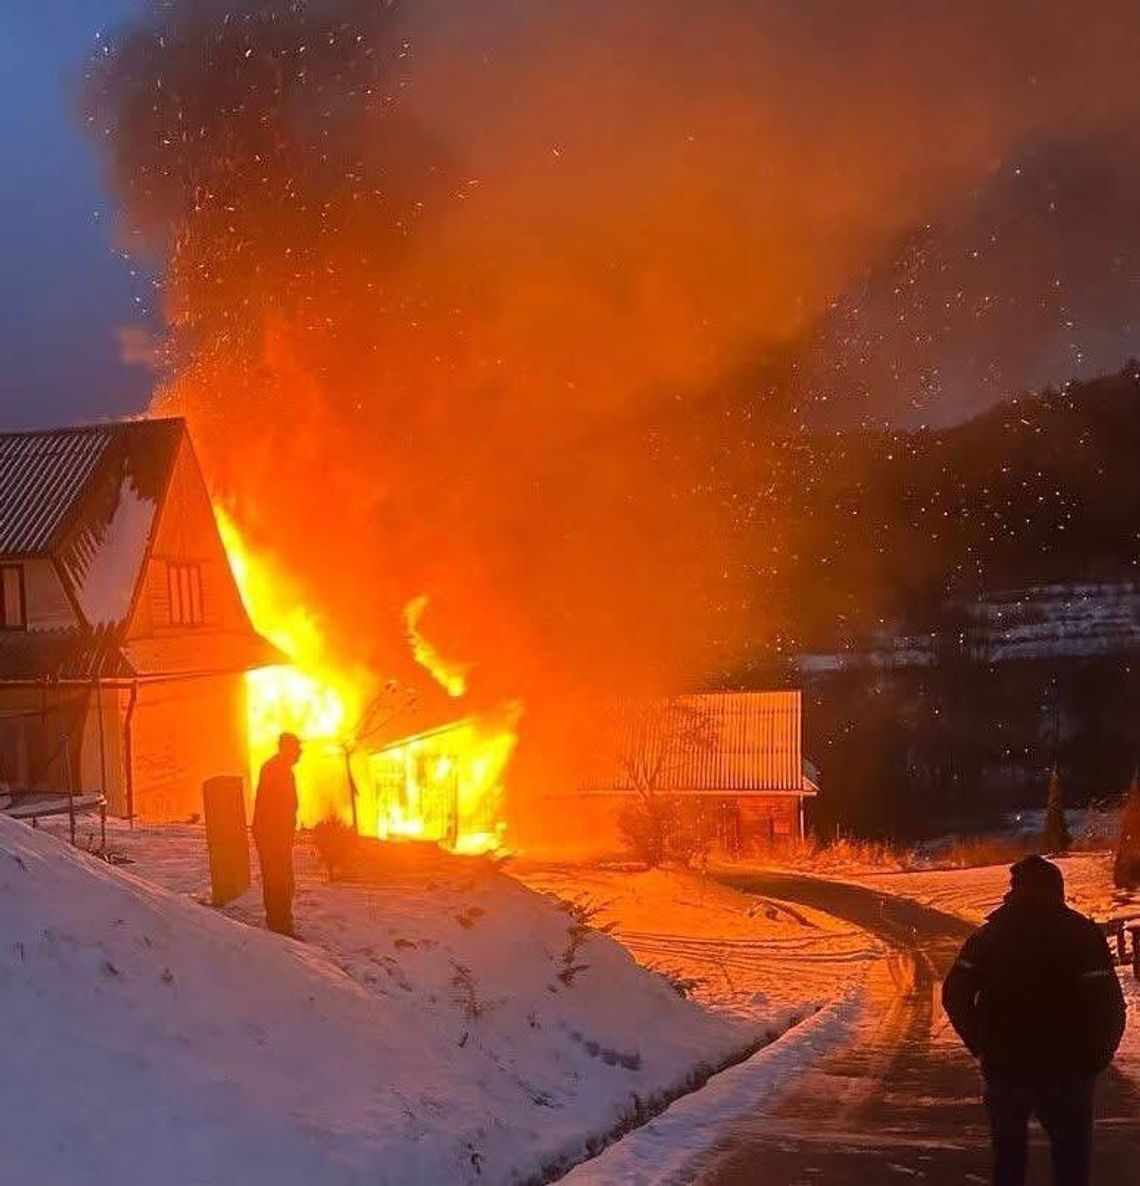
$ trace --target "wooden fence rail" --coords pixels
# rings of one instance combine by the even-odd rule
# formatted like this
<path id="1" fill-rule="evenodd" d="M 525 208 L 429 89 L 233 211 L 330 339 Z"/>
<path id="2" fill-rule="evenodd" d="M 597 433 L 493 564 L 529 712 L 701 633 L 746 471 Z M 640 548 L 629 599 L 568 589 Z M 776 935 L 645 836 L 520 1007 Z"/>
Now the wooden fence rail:
<path id="1" fill-rule="evenodd" d="M 1131 963 L 1136 978 L 1140 980 L 1140 917 L 1131 916 L 1111 919 L 1100 924 L 1110 943 L 1114 944 L 1117 963 L 1122 964 Z"/>

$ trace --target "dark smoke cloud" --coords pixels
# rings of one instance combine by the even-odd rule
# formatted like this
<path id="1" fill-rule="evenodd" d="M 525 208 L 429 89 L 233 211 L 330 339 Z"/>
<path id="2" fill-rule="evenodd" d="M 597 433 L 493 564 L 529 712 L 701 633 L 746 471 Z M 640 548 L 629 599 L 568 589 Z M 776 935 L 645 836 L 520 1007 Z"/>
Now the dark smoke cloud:
<path id="1" fill-rule="evenodd" d="M 567 688 L 693 677 L 730 656 L 766 619 L 753 576 L 781 541 L 754 504 L 787 410 L 738 382 L 756 360 L 808 340 L 841 297 L 921 228 L 951 218 L 1015 156 L 1040 139 L 1077 142 L 1134 136 L 1139 23 L 1132 1 L 851 0 L 488 0 L 215 2 L 170 0 L 123 34 L 92 67 L 86 107 L 124 213 L 124 241 L 161 259 L 170 335 L 158 408 L 190 414 L 214 484 L 235 500 L 242 521 L 294 564 L 332 621 L 354 624 L 343 640 L 384 666 L 401 602 L 426 590 L 440 647 L 472 658 L 478 683 L 548 705 Z"/>

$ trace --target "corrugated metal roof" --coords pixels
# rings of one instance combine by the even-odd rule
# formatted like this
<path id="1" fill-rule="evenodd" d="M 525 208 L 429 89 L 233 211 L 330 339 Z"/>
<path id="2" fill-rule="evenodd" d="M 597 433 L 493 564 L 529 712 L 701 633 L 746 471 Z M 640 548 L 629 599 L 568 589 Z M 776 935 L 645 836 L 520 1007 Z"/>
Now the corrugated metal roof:
<path id="1" fill-rule="evenodd" d="M 97 426 L 88 428 L 17 434 L 0 434 L 0 556 L 41 555 L 49 551 L 72 509 L 81 498 L 114 436 L 114 426 Z"/>
<path id="2" fill-rule="evenodd" d="M 0 683 L 90 682 L 96 679 L 126 678 L 135 674 L 127 665 L 116 639 L 106 631 L 94 634 L 77 629 L 34 633 L 0 632 Z"/>
<path id="3" fill-rule="evenodd" d="M 584 781 L 583 790 L 630 792 L 647 776 L 652 777 L 654 791 L 715 794 L 782 793 L 813 793 L 814 788 L 805 785 L 802 749 L 802 693 L 794 691 L 706 693 L 656 702 L 619 703 L 610 714 L 610 742 L 601 748 L 604 756 L 598 770 Z"/>
<path id="4" fill-rule="evenodd" d="M 289 663 L 288 657 L 257 634 L 203 632 L 198 634 L 133 640 L 124 645 L 122 654 L 133 673 L 141 677 L 175 676 L 200 674 L 241 673 Z"/>

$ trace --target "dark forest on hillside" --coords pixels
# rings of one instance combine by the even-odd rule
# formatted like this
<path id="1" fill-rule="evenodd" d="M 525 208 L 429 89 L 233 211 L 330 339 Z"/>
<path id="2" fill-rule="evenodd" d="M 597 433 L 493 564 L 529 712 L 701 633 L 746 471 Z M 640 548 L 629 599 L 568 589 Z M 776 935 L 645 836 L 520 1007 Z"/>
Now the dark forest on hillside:
<path id="1" fill-rule="evenodd" d="M 801 434 L 782 443 L 765 508 L 780 553 L 759 579 L 763 612 L 776 619 L 770 642 L 729 677 L 759 685 L 779 679 L 805 686 L 807 750 L 819 764 L 825 790 L 816 814 L 819 829 L 913 836 L 947 827 L 988 827 L 1011 808 L 1043 805 L 1049 767 L 1061 767 L 1073 805 L 1119 793 L 1140 761 L 1140 675 L 1136 672 L 1139 601 L 1133 595 L 1140 559 L 1140 366 L 1131 363 L 1119 374 L 1007 402 L 964 424 L 938 431 Z M 797 657 L 811 652 L 843 658 L 806 669 Z M 1007 647 L 1006 638 L 1034 640 Z"/>

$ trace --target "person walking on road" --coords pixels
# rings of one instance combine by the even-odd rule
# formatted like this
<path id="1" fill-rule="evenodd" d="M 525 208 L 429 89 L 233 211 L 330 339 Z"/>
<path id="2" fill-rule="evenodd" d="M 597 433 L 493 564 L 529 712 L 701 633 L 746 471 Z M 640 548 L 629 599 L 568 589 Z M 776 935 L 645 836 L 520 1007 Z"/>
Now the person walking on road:
<path id="1" fill-rule="evenodd" d="M 1066 907 L 1063 875 L 1058 865 L 1034 855 L 1012 866 L 1010 890 L 1003 903 L 966 943 L 943 985 L 943 1004 L 954 1028 L 981 1065 L 993 1144 L 993 1181 L 996 1186 L 1024 1186 L 1027 1170 L 1029 1120 L 1035 1114 L 1050 1140 L 1055 1186 L 1089 1186 L 1091 1179 L 1094 1089 L 1097 1076 L 1107 1068 L 1123 1038 L 1126 1005 L 1105 936 L 1093 921 Z"/>
<path id="2" fill-rule="evenodd" d="M 295 935 L 293 916 L 294 881 L 292 859 L 298 802 L 294 770 L 302 755 L 302 746 L 298 737 L 286 732 L 280 738 L 277 754 L 266 763 L 261 770 L 256 796 L 252 827 L 261 873 L 267 925 L 270 930 L 289 936 Z"/>

